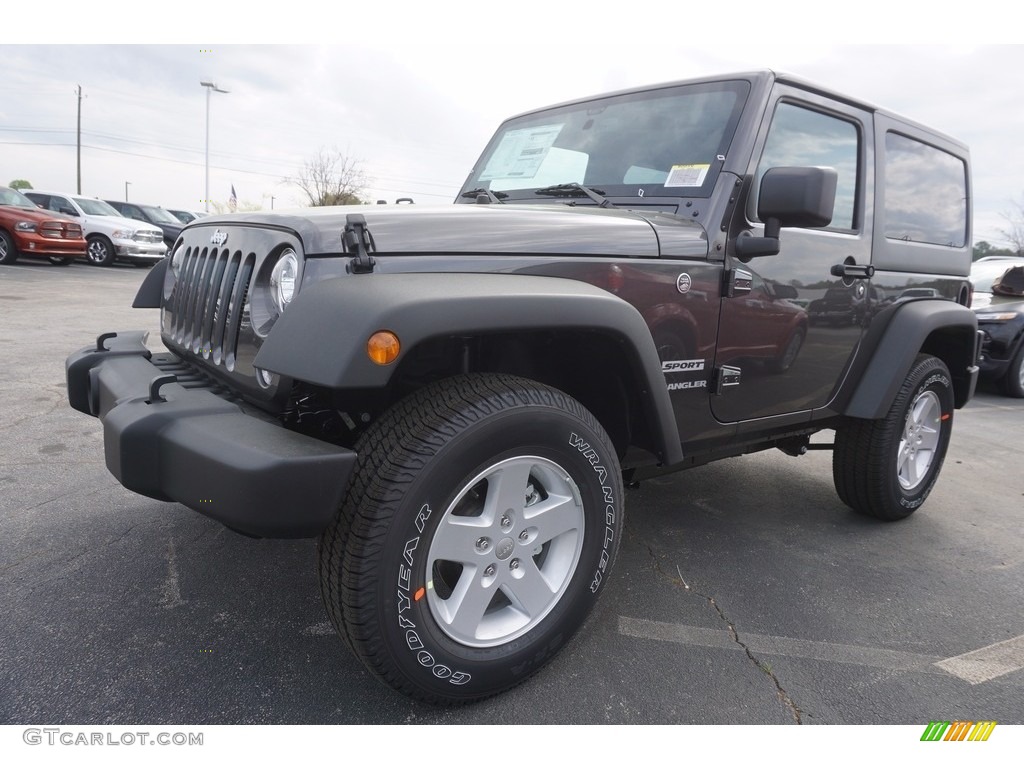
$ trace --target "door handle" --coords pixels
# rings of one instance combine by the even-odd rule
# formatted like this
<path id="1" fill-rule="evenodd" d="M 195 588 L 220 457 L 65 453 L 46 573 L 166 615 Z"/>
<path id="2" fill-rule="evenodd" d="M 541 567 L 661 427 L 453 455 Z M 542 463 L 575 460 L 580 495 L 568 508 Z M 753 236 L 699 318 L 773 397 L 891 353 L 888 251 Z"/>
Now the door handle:
<path id="1" fill-rule="evenodd" d="M 875 269 L 873 265 L 859 265 L 852 263 L 834 264 L 830 270 L 831 275 L 845 279 L 870 279 L 875 274 Z"/>

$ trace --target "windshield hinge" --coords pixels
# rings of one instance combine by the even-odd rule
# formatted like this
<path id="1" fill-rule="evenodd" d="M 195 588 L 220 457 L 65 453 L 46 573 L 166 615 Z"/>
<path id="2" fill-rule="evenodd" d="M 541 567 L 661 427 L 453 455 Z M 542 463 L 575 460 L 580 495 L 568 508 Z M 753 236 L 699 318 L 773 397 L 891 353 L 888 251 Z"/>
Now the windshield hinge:
<path id="1" fill-rule="evenodd" d="M 714 369 L 712 392 L 713 395 L 723 395 L 726 387 L 736 386 L 740 384 L 741 374 L 741 369 L 737 367 L 724 365 Z"/>
<path id="2" fill-rule="evenodd" d="M 367 226 L 365 218 L 362 214 L 348 214 L 346 218 L 346 224 L 342 239 L 345 252 L 356 254 L 349 264 L 349 269 L 353 274 L 368 273 L 373 272 L 375 261 L 369 252 L 376 250 L 372 235 Z"/>

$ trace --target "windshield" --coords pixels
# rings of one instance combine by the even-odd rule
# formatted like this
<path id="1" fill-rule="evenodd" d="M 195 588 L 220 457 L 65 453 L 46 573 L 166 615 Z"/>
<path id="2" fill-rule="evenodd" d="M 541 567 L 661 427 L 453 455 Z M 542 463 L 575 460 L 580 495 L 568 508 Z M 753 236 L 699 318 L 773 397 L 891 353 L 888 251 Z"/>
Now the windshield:
<path id="1" fill-rule="evenodd" d="M 578 103 L 516 118 L 505 123 L 491 141 L 463 189 L 484 189 L 510 192 L 510 199 L 534 198 L 533 190 L 560 184 L 581 184 L 607 196 L 697 196 L 709 194 L 735 129 L 750 84 L 743 81 L 725 82 L 655 89 Z"/>
<path id="2" fill-rule="evenodd" d="M 165 210 L 161 208 L 150 206 L 139 206 L 152 221 L 162 223 L 180 226 L 181 222 L 179 221 Z"/>
<path id="3" fill-rule="evenodd" d="M 12 206 L 31 209 L 38 210 L 37 205 L 19 191 L 4 187 L 0 187 L 0 205 Z"/>
<path id="4" fill-rule="evenodd" d="M 74 202 L 88 215 L 96 215 L 122 217 L 122 214 L 105 202 L 101 200 L 75 197 Z"/>
<path id="5" fill-rule="evenodd" d="M 1024 259 L 1006 259 L 974 264 L 971 270 L 970 279 L 973 285 L 974 291 L 979 292 L 991 293 L 993 283 L 1012 267 L 1024 265 Z"/>

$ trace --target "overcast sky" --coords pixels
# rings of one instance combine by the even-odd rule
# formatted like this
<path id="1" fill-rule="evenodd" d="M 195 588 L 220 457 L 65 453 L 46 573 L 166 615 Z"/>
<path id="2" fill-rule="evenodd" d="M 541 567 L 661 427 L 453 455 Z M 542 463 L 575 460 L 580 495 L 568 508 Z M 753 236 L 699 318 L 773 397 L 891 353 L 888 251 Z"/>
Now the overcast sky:
<path id="1" fill-rule="evenodd" d="M 810 79 L 915 119 L 966 142 L 973 153 L 976 239 L 1002 244 L 1003 213 L 1024 197 L 1024 103 L 1021 99 L 1024 45 L 980 45 L 982 37 L 1006 39 L 1006 29 L 963 14 L 955 22 L 937 9 L 926 19 L 911 9 L 898 18 L 858 2 L 856 18 L 839 19 L 821 3 L 761 3 L 744 12 L 741 4 L 715 3 L 703 10 L 682 2 L 603 5 L 536 3 L 388 3 L 380 12 L 340 10 L 328 17 L 301 2 L 275 5 L 274 27 L 238 25 L 238 16 L 203 14 L 197 6 L 179 2 L 180 26 L 161 31 L 166 41 L 208 35 L 230 43 L 77 45 L 76 40 L 126 38 L 147 25 L 167 22 L 135 11 L 110 29 L 94 15 L 58 31 L 57 13 L 40 22 L 30 6 L 0 34 L 5 76 L 0 81 L 0 185 L 21 177 L 41 189 L 75 191 L 77 85 L 82 88 L 82 192 L 90 196 L 123 199 L 134 201 L 201 210 L 203 206 L 206 92 L 199 81 L 210 80 L 230 93 L 213 93 L 210 105 L 210 199 L 227 202 L 233 184 L 240 201 L 282 208 L 303 203 L 298 189 L 283 182 L 322 147 L 335 148 L 359 160 L 372 181 L 366 195 L 372 199 L 411 196 L 419 203 L 450 203 L 490 134 L 504 117 L 540 106 L 605 91 L 725 72 L 771 67 Z M 859 40 L 944 40 L 937 45 L 849 45 Z M 299 40 L 309 37 L 317 42 L 282 46 L 245 40 Z M 11 39 L 12 28 L 45 37 Z"/>

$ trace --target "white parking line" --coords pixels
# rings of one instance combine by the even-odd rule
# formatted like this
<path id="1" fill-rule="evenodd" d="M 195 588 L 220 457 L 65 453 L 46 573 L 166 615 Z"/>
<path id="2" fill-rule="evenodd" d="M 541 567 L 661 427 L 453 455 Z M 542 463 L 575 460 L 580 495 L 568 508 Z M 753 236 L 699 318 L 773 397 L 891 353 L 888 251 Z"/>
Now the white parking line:
<path id="1" fill-rule="evenodd" d="M 878 648 L 848 645 L 742 632 L 739 637 L 752 653 L 793 657 L 852 664 L 894 670 L 911 670 L 939 673 L 934 667 L 938 661 L 936 657 Z M 658 622 L 619 616 L 619 632 L 625 635 L 655 640 L 725 649 L 742 650 L 733 640 L 729 631 Z"/>
<path id="2" fill-rule="evenodd" d="M 969 683 L 975 685 L 1024 668 L 1024 634 L 1017 637 L 987 646 L 977 650 L 936 662 L 936 666 Z"/>
<path id="3" fill-rule="evenodd" d="M 741 640 L 752 653 L 783 656 L 852 664 L 898 671 L 916 671 L 936 674 L 947 673 L 974 685 L 1024 669 L 1024 635 L 948 659 L 880 648 L 839 644 L 749 633 L 739 634 Z M 731 650 L 742 650 L 728 631 L 680 624 L 665 623 L 619 616 L 619 634 L 652 640 Z"/>

